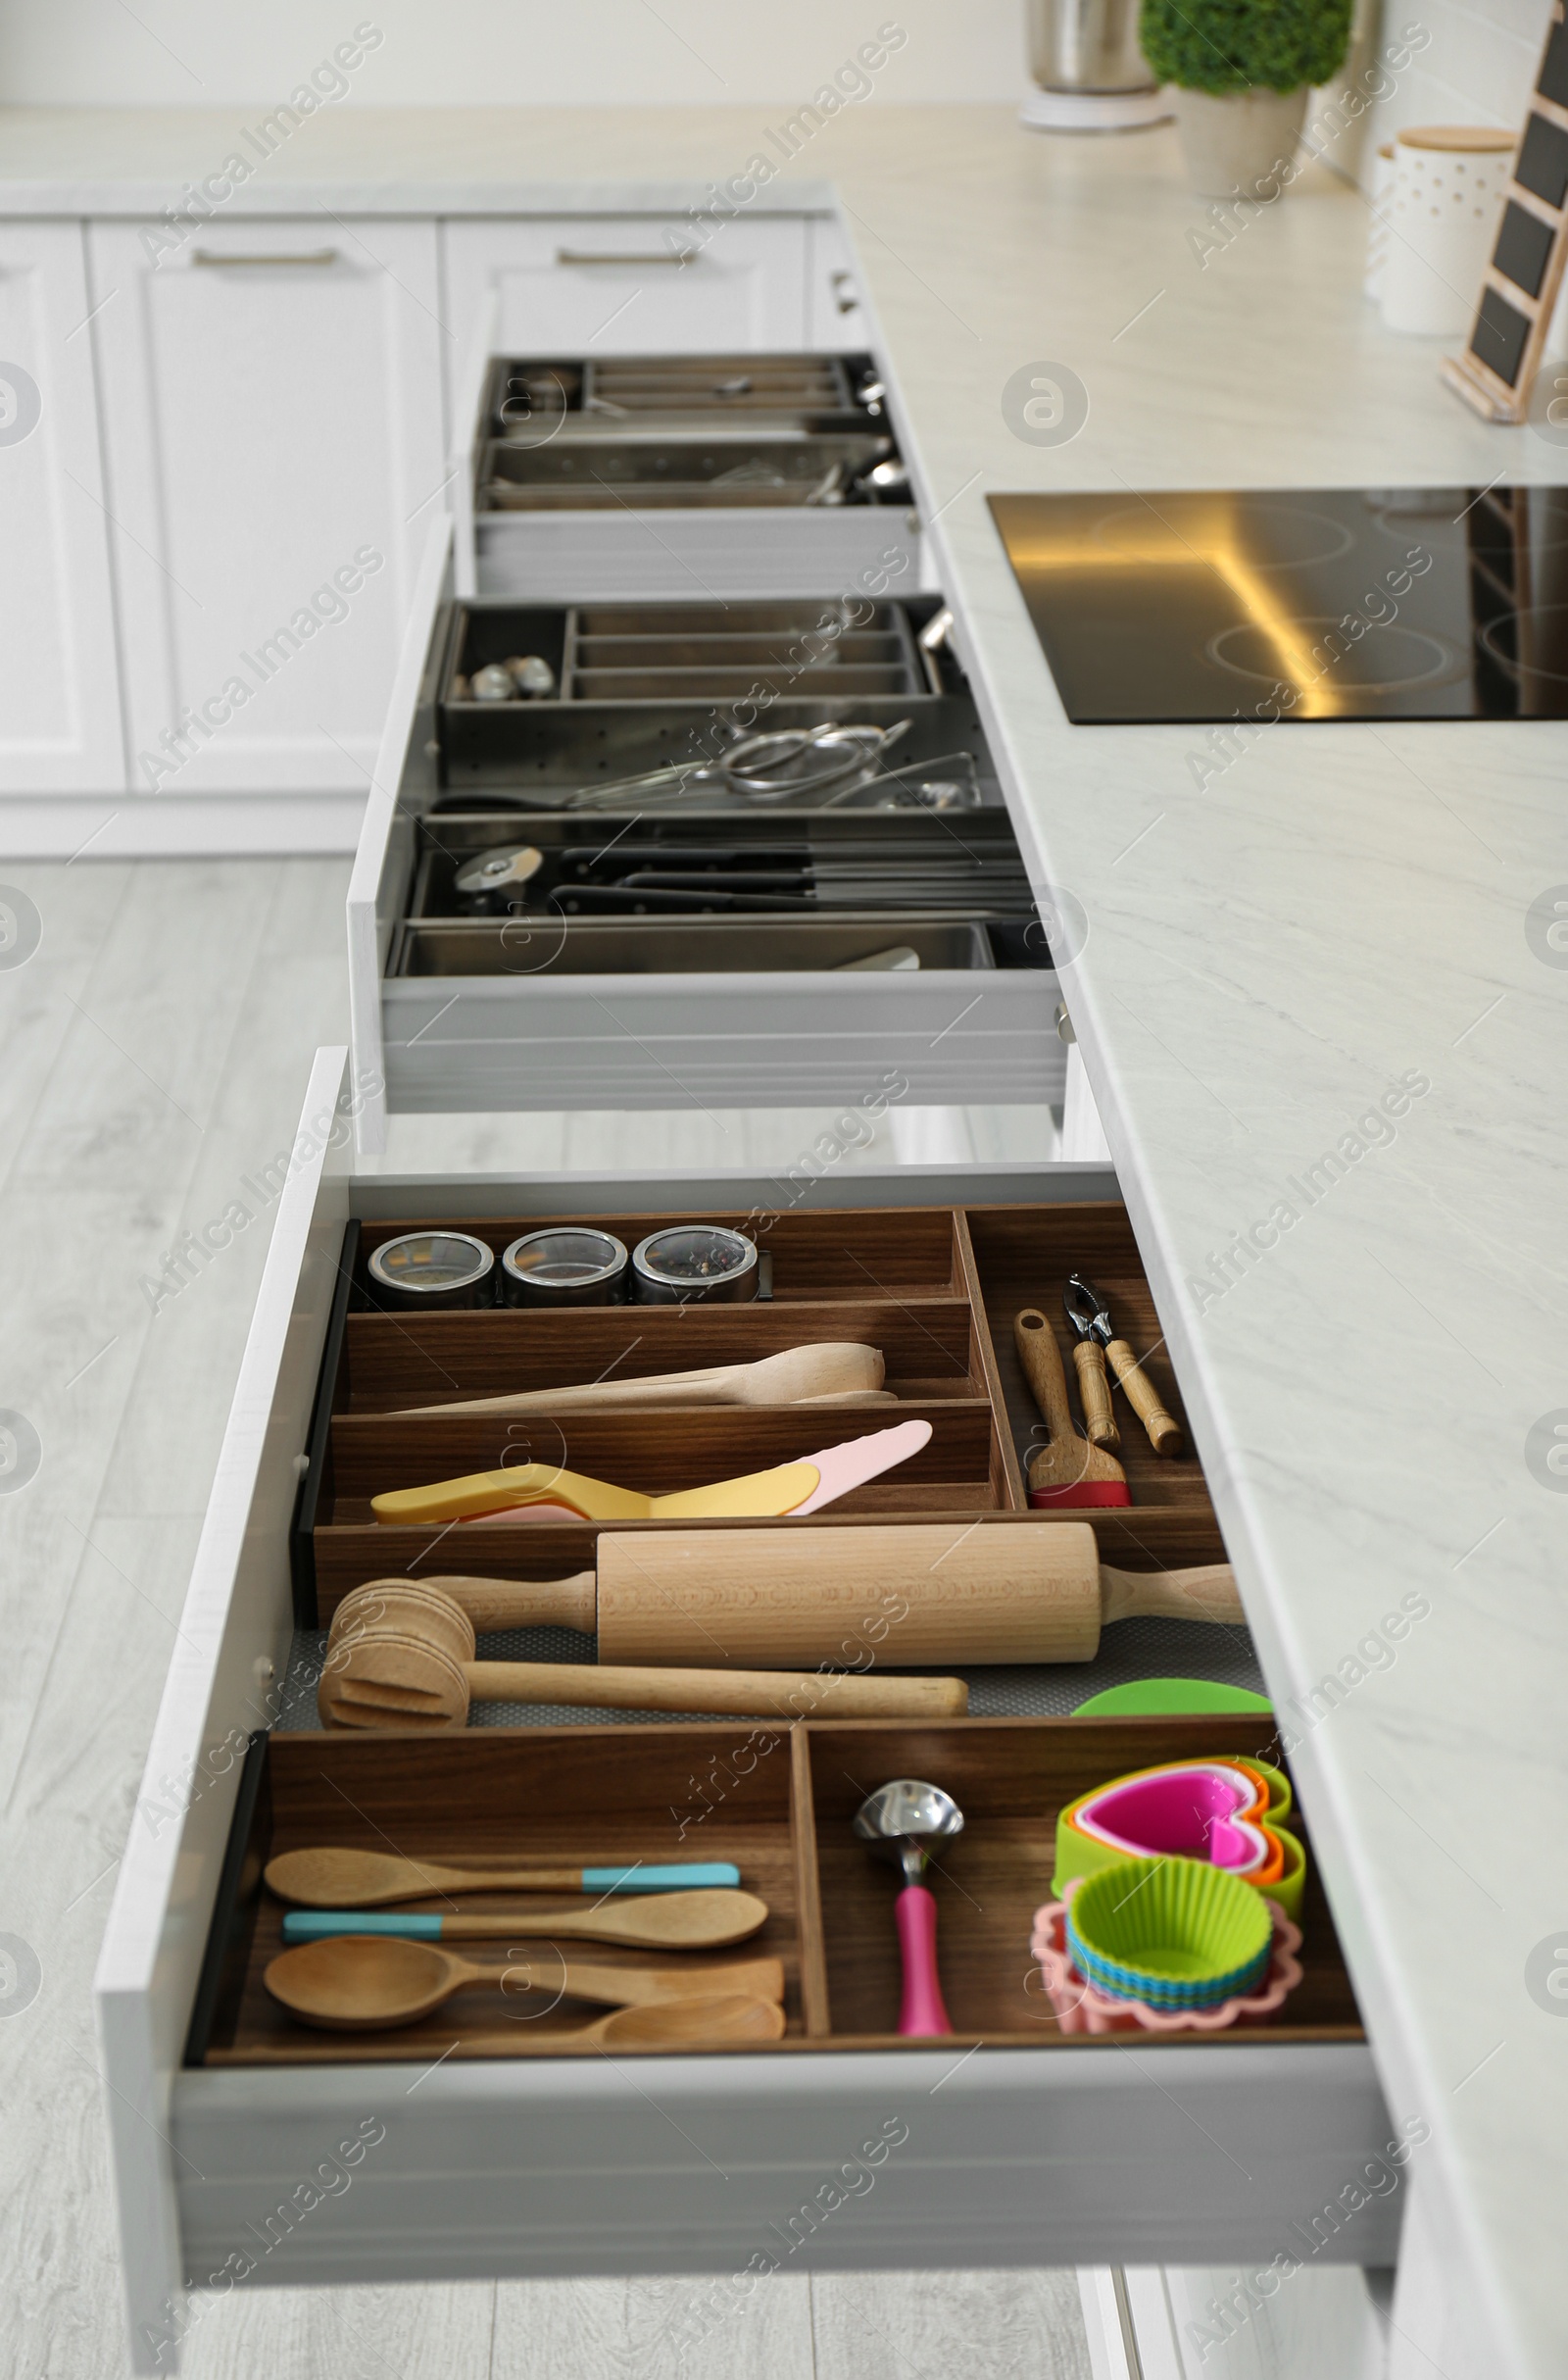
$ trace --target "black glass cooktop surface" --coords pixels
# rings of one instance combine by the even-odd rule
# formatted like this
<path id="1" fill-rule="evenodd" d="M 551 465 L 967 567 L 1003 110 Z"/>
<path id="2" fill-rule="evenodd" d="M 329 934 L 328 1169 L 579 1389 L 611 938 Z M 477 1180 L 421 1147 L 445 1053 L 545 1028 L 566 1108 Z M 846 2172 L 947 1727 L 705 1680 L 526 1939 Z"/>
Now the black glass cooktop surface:
<path id="1" fill-rule="evenodd" d="M 993 495 L 990 504 L 1068 717 L 1077 723 L 1568 717 L 1568 487 L 1503 487 Z"/>

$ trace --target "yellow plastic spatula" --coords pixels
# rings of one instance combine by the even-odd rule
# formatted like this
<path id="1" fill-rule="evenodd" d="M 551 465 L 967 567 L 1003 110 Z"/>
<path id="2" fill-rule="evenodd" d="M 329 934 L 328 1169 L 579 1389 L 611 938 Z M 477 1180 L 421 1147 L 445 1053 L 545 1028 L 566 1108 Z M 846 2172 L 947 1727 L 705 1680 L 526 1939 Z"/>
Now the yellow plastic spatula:
<path id="1" fill-rule="evenodd" d="M 657 1498 L 544 1464 L 517 1465 L 373 1497 L 371 1508 L 377 1522 L 400 1525 L 428 1525 L 492 1513 L 541 1501 L 564 1506 L 594 1520 L 725 1518 L 779 1516 L 792 1511 L 816 1492 L 821 1474 L 812 1463 L 797 1462 L 776 1468 Z"/>

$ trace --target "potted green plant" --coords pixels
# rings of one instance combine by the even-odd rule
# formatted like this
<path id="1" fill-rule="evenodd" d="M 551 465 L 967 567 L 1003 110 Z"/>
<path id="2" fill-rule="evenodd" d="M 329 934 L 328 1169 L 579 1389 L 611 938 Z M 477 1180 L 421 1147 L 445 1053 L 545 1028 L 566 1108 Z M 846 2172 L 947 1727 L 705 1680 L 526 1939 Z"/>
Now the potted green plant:
<path id="1" fill-rule="evenodd" d="M 1343 66 L 1349 40 L 1352 0 L 1142 0 L 1141 46 L 1158 79 L 1175 87 L 1178 125 L 1192 186 L 1202 195 L 1277 196 L 1299 139 L 1308 90 L 1331 80 Z"/>

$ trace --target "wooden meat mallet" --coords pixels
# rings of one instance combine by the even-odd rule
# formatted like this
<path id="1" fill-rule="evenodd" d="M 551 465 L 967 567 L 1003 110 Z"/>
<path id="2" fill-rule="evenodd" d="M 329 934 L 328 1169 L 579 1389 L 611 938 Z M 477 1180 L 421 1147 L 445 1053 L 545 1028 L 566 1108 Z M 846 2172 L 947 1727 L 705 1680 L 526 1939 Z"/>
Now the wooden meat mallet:
<path id="1" fill-rule="evenodd" d="M 473 1700 L 747 1715 L 934 1718 L 963 1714 L 968 1690 L 960 1680 L 684 1667 L 475 1661 L 474 1625 L 459 1601 L 436 1585 L 381 1581 L 356 1591 L 336 1613 L 318 1693 L 318 1708 L 323 1726 L 462 1728 Z"/>
<path id="2" fill-rule="evenodd" d="M 610 1661 L 762 1670 L 871 1659 L 896 1670 L 1093 1660 L 1103 1622 L 1142 1614 L 1241 1624 L 1245 1617 L 1232 1570 L 1225 1564 L 1142 1574 L 1102 1565 L 1094 1530 L 1086 1523 L 1018 1516 L 956 1526 L 933 1523 L 606 1531 L 598 1537 L 598 1569 L 541 1583 L 447 1575 L 427 1581 L 478 1631 L 550 1623 L 597 1634 L 599 1654 Z M 340 1607 L 332 1630 L 375 1625 L 378 1602 L 389 1624 L 399 1626 L 397 1598 L 424 1591 L 404 1580 L 376 1580 L 356 1590 Z M 540 1664 L 550 1701 L 578 1699 L 569 1682 L 606 1673 Z M 840 1680 L 843 1689 L 902 1691 L 919 1680 L 859 1676 Z M 454 1663 L 469 1658 L 450 1631 L 440 1644 Z M 718 1708 L 678 1699 L 670 1708 Z"/>

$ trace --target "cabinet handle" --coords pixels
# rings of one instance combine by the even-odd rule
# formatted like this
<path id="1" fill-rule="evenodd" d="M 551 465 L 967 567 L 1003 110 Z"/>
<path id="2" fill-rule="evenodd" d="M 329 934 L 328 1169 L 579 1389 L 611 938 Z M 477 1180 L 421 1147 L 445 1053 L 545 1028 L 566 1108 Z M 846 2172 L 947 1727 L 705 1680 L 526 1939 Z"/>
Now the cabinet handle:
<path id="1" fill-rule="evenodd" d="M 844 270 L 837 270 L 830 274 L 830 283 L 837 309 L 842 315 L 858 311 L 859 301 L 852 273 Z"/>
<path id="2" fill-rule="evenodd" d="M 220 268 L 242 267 L 327 267 L 339 261 L 336 248 L 325 248 L 309 252 L 246 253 L 215 252 L 197 248 L 192 255 L 192 263 L 198 267 Z"/>
<path id="3" fill-rule="evenodd" d="M 685 267 L 700 262 L 699 252 L 692 250 L 662 252 L 585 252 L 558 248 L 555 259 L 557 267 L 610 266 L 642 268 L 647 267 Z"/>

